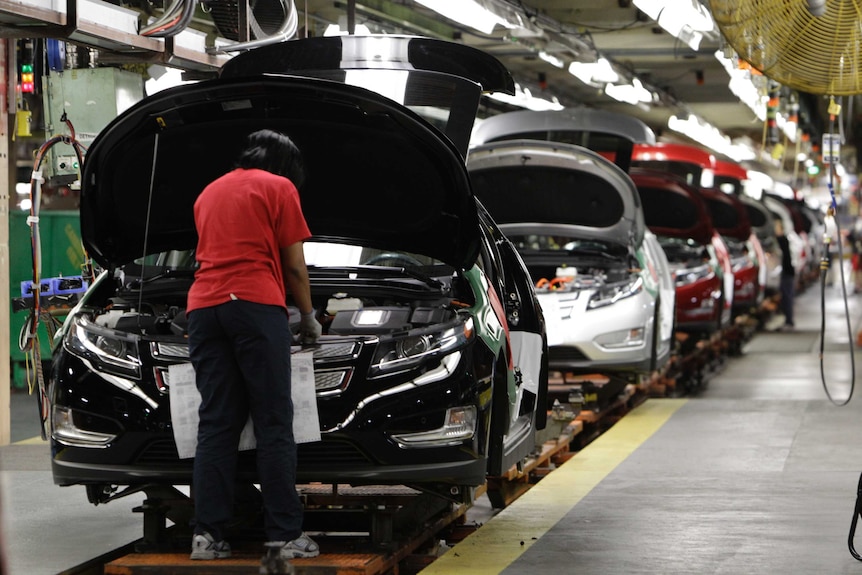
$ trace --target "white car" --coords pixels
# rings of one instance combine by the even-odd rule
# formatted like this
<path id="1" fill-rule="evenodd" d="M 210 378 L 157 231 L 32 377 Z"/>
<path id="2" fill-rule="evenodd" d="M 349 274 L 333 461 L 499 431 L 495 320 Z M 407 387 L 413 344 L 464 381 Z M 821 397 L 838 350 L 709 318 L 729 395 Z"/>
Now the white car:
<path id="1" fill-rule="evenodd" d="M 471 148 L 466 162 L 474 191 L 506 236 L 516 245 L 536 285 L 536 293 L 545 315 L 550 371 L 648 374 L 664 365 L 669 358 L 673 331 L 674 285 L 665 256 L 655 237 L 647 231 L 637 189 L 625 171 L 597 153 L 580 146 L 542 140 L 520 139 L 491 142 Z M 505 114 L 491 119 L 505 121 Z"/>

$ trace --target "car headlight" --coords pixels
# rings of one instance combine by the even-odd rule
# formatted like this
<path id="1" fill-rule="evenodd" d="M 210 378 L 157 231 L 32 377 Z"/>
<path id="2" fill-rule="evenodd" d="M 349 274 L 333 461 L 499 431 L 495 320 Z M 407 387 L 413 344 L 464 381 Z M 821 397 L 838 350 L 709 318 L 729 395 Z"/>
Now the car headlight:
<path id="1" fill-rule="evenodd" d="M 117 375 L 128 378 L 141 379 L 141 361 L 138 350 L 139 336 L 118 331 L 95 324 L 88 320 L 86 316 L 81 315 L 73 317 L 64 341 L 64 347 L 70 353 L 87 361 L 95 368 Z"/>
<path id="2" fill-rule="evenodd" d="M 55 440 L 70 446 L 93 448 L 105 448 L 116 438 L 119 429 L 103 418 L 93 415 L 86 415 L 75 410 L 59 406 L 54 406 L 52 414 L 52 434 Z M 97 428 L 87 430 L 86 425 Z M 90 420 L 83 423 L 78 420 Z"/>
<path id="3" fill-rule="evenodd" d="M 427 361 L 447 355 L 466 346 L 474 335 L 473 318 L 466 318 L 442 328 L 438 326 L 429 330 L 416 330 L 388 339 L 382 339 L 379 344 L 369 371 L 369 377 L 383 376 L 412 369 Z"/>
<path id="4" fill-rule="evenodd" d="M 591 296 L 586 309 L 594 309 L 613 304 L 620 300 L 634 295 L 642 291 L 643 287 L 643 280 L 640 276 L 632 280 L 604 285 L 597 289 Z"/>
<path id="5" fill-rule="evenodd" d="M 448 409 L 445 416 L 444 424 L 440 427 L 433 430 L 415 433 L 395 434 L 393 438 L 401 448 L 419 448 L 453 446 L 459 445 L 474 436 L 477 422 L 477 412 L 475 406 L 462 406 Z"/>
<path id="6" fill-rule="evenodd" d="M 605 348 L 614 349 L 636 347 L 643 346 L 645 339 L 645 331 L 644 327 L 638 327 L 629 329 L 610 332 L 597 336 L 594 340 L 597 344 Z"/>
<path id="7" fill-rule="evenodd" d="M 689 268 L 680 268 L 675 271 L 675 283 L 677 287 L 689 285 L 701 280 L 709 278 L 714 273 L 709 263 Z"/>

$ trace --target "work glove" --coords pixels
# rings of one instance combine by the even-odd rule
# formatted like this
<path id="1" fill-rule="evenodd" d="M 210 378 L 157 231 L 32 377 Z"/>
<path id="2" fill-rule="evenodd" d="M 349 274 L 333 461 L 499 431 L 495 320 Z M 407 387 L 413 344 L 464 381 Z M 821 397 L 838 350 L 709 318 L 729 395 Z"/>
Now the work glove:
<path id="1" fill-rule="evenodd" d="M 301 344 L 308 345 L 316 343 L 322 332 L 322 326 L 315 317 L 315 313 L 313 310 L 310 312 L 301 314 L 301 318 L 298 337 Z"/>

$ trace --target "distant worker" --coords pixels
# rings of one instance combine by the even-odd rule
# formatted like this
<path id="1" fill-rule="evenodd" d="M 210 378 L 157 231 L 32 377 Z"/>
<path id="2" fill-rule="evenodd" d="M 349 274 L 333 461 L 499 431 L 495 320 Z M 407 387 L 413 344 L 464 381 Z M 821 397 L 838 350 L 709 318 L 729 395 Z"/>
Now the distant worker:
<path id="1" fill-rule="evenodd" d="M 784 324 L 778 331 L 792 331 L 794 328 L 794 316 L 793 311 L 795 283 L 795 270 L 793 265 L 792 256 L 788 239 L 785 233 L 783 223 L 781 219 L 776 219 L 774 225 L 774 229 L 777 241 L 781 251 L 782 263 L 782 267 L 780 277 L 780 303 L 782 312 L 784 316 Z"/>
<path id="2" fill-rule="evenodd" d="M 286 304 L 287 288 L 301 314 L 300 342 L 315 343 L 322 331 L 314 315 L 302 242 L 311 236 L 302 212 L 297 188 L 303 184 L 304 168 L 299 150 L 286 135 L 268 130 L 250 133 L 235 169 L 207 185 L 194 204 L 194 219 L 199 238 L 196 254 L 200 266 L 188 295 L 189 352 L 202 400 L 193 473 L 195 521 L 191 555 L 192 560 L 224 559 L 232 555 L 224 533 L 232 518 L 239 439 L 250 413 L 256 438 L 257 468 L 264 509 L 264 533 L 267 540 L 264 560 L 274 552 L 284 559 L 318 556 L 320 547 L 302 531 L 303 506 L 296 490 L 297 447 L 293 435 L 290 351 L 292 340 Z"/>

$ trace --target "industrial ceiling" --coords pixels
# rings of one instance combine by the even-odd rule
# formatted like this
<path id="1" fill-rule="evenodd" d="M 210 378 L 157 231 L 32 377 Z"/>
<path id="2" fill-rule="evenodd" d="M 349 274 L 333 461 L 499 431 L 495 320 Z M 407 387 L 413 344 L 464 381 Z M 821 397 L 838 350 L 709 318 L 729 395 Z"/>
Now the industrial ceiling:
<path id="1" fill-rule="evenodd" d="M 766 130 L 762 111 L 760 117 L 730 90 L 728 72 L 716 54 L 729 56 L 736 66 L 735 52 L 717 27 L 703 32 L 697 49 L 669 33 L 647 14 L 657 2 L 670 6 L 664 13 L 674 12 L 681 1 L 706 11 L 710 8 L 694 0 L 448 0 L 449 7 L 477 3 L 509 22 L 484 32 L 426 7 L 430 0 L 294 0 L 298 22 L 295 37 L 323 35 L 330 25 L 339 25 L 343 32 L 358 31 L 365 25 L 370 32 L 420 35 L 466 43 L 493 54 L 508 67 L 522 91 L 566 107 L 587 106 L 634 115 L 652 127 L 662 139 L 686 139 L 668 127 L 668 120 L 693 115 L 734 141 L 751 144 L 763 158 L 774 158 L 786 170 L 796 143 Z M 67 12 L 53 23 L 27 6 L 36 0 L 0 0 L 0 35 L 7 37 L 37 36 L 59 38 L 101 49 L 103 63 L 145 62 L 171 65 L 204 74 L 217 68 L 229 55 L 195 54 L 177 39 L 148 37 L 126 33 L 106 39 L 96 25 L 64 21 L 62 16 L 72 17 L 73 6 L 100 0 L 66 0 Z M 828 96 L 772 85 L 781 101 L 779 110 L 787 114 L 791 103 L 798 104 L 798 124 L 812 144 L 818 143 L 823 132 L 845 130 L 848 154 L 852 147 L 854 134 L 848 118 L 853 114 L 853 95 L 838 98 L 844 111 L 834 125 L 828 120 Z M 586 83 L 568 71 L 572 62 L 594 62 L 606 58 L 627 83 L 636 80 L 652 94 L 648 102 L 623 103 L 607 95 L 602 82 Z M 222 0 L 190 1 L 198 7 L 193 17 L 187 19 L 188 28 L 211 40 L 215 30 L 212 7 Z M 122 8 L 158 16 L 182 0 L 123 0 Z M 767 94 L 768 80 L 754 72 L 753 79 L 762 96 Z M 483 113 L 490 114 L 506 109 L 505 105 L 490 101 Z M 855 156 L 850 155 L 847 170 L 855 171 Z M 265 1 L 250 2 L 252 12 Z"/>

